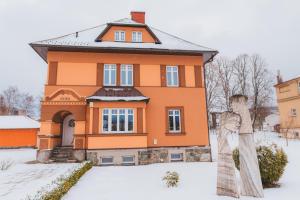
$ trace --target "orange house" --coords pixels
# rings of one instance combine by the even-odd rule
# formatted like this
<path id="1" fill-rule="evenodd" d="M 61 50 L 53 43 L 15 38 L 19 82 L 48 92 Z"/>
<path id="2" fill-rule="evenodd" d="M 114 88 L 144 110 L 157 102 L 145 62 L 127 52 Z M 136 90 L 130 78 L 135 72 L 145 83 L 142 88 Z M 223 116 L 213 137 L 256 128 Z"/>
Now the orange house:
<path id="1" fill-rule="evenodd" d="M 41 128 L 38 138 L 38 152 L 37 159 L 41 161 L 54 160 L 58 157 L 66 159 L 56 161 L 75 160 L 91 160 L 98 165 L 142 164 L 177 161 L 210 161 L 211 155 L 208 130 L 204 74 L 204 65 L 212 60 L 217 51 L 187 41 L 149 26 L 145 22 L 145 12 L 131 12 L 131 19 L 126 18 L 52 39 L 31 43 L 31 47 L 48 63 L 48 78 L 41 107 Z"/>
<path id="2" fill-rule="evenodd" d="M 39 130 L 40 124 L 36 121 L 28 117 L 24 116 L 0 116 L 0 148 L 13 148 L 32 147 L 36 147 L 37 141 L 37 134 Z"/>

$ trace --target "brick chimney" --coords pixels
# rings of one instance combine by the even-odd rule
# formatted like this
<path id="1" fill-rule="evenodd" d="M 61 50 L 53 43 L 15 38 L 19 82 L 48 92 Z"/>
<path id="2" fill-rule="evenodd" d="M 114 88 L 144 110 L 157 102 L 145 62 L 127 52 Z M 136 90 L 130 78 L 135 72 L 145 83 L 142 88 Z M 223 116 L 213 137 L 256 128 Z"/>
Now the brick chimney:
<path id="1" fill-rule="evenodd" d="M 145 12 L 136 11 L 132 11 L 131 14 L 131 19 L 136 22 L 140 23 L 145 24 Z"/>
<path id="2" fill-rule="evenodd" d="M 278 70 L 277 73 L 277 84 L 279 84 L 283 82 L 282 77 L 280 73 L 280 70 Z"/>

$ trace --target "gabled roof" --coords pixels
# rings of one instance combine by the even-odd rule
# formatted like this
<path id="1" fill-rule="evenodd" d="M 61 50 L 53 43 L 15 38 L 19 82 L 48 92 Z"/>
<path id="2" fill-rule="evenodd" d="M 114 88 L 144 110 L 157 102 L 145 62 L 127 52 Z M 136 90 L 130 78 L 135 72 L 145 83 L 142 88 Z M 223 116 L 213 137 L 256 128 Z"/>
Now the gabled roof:
<path id="1" fill-rule="evenodd" d="M 145 101 L 147 104 L 150 98 L 145 96 L 139 91 L 136 88 L 132 87 L 103 87 L 97 91 L 91 96 L 87 98 L 88 103 L 89 102 L 98 101 L 105 101 L 109 102 L 118 101 Z"/>
<path id="2" fill-rule="evenodd" d="M 40 123 L 26 116 L 22 116 L 18 115 L 16 116 L 0 116 L 0 129 L 33 129 L 38 128 L 40 127 Z"/>
<path id="3" fill-rule="evenodd" d="M 185 40 L 152 27 L 139 23 L 127 18 L 119 20 L 80 31 L 51 39 L 34 42 L 29 44 L 46 62 L 47 58 L 47 54 L 48 50 L 59 51 L 100 52 L 116 52 L 120 53 L 124 52 L 129 53 L 142 53 L 173 54 L 204 55 L 204 61 L 206 62 L 211 58 L 218 53 L 216 50 L 199 45 Z M 139 26 L 148 28 L 150 32 L 157 38 L 159 42 L 155 43 L 135 43 L 121 42 L 99 41 L 96 40 L 106 29 L 113 25 Z"/>

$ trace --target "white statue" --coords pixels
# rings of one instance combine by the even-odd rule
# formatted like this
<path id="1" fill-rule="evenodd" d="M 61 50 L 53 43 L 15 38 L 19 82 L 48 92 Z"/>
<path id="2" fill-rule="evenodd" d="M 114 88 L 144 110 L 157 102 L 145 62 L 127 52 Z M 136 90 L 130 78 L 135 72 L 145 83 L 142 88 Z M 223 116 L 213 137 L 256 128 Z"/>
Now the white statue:
<path id="1" fill-rule="evenodd" d="M 220 125 L 218 131 L 218 139 L 217 137 L 218 145 L 218 156 L 217 179 L 217 194 L 223 196 L 228 196 L 238 198 L 240 197 L 236 174 L 235 173 L 235 166 L 232 155 L 232 151 L 230 147 L 228 142 L 227 137 L 229 133 L 238 131 L 240 127 L 241 120 L 239 115 L 232 112 L 223 112 L 221 115 Z"/>
<path id="2" fill-rule="evenodd" d="M 246 196 L 263 197 L 263 190 L 259 168 L 256 150 L 254 140 L 252 125 L 251 119 L 249 111 L 247 104 L 247 97 L 242 95 L 235 95 L 230 98 L 232 108 L 233 112 L 239 114 L 241 118 L 241 125 L 239 135 L 239 152 L 240 170 L 240 174 L 242 183 L 241 188 L 241 195 Z"/>

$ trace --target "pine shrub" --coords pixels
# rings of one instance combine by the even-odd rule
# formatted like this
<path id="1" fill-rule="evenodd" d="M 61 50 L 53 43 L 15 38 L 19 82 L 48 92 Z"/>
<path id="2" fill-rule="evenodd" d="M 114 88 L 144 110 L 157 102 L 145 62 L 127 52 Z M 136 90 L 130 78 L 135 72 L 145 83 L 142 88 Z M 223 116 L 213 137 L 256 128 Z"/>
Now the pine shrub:
<path id="1" fill-rule="evenodd" d="M 178 173 L 174 171 L 174 172 L 167 171 L 165 176 L 163 177 L 163 181 L 165 181 L 168 188 L 169 187 L 177 187 L 179 182 L 179 175 Z"/>
<path id="2" fill-rule="evenodd" d="M 258 146 L 256 149 L 258 160 L 261 177 L 263 186 L 266 187 L 273 187 L 279 185 L 277 184 L 281 176 L 283 175 L 285 167 L 288 162 L 286 153 L 284 152 L 282 148 L 278 148 L 275 144 L 270 146 Z M 239 159 L 239 151 L 237 148 L 233 150 L 233 158 L 236 166 L 239 171 L 240 164 Z"/>

